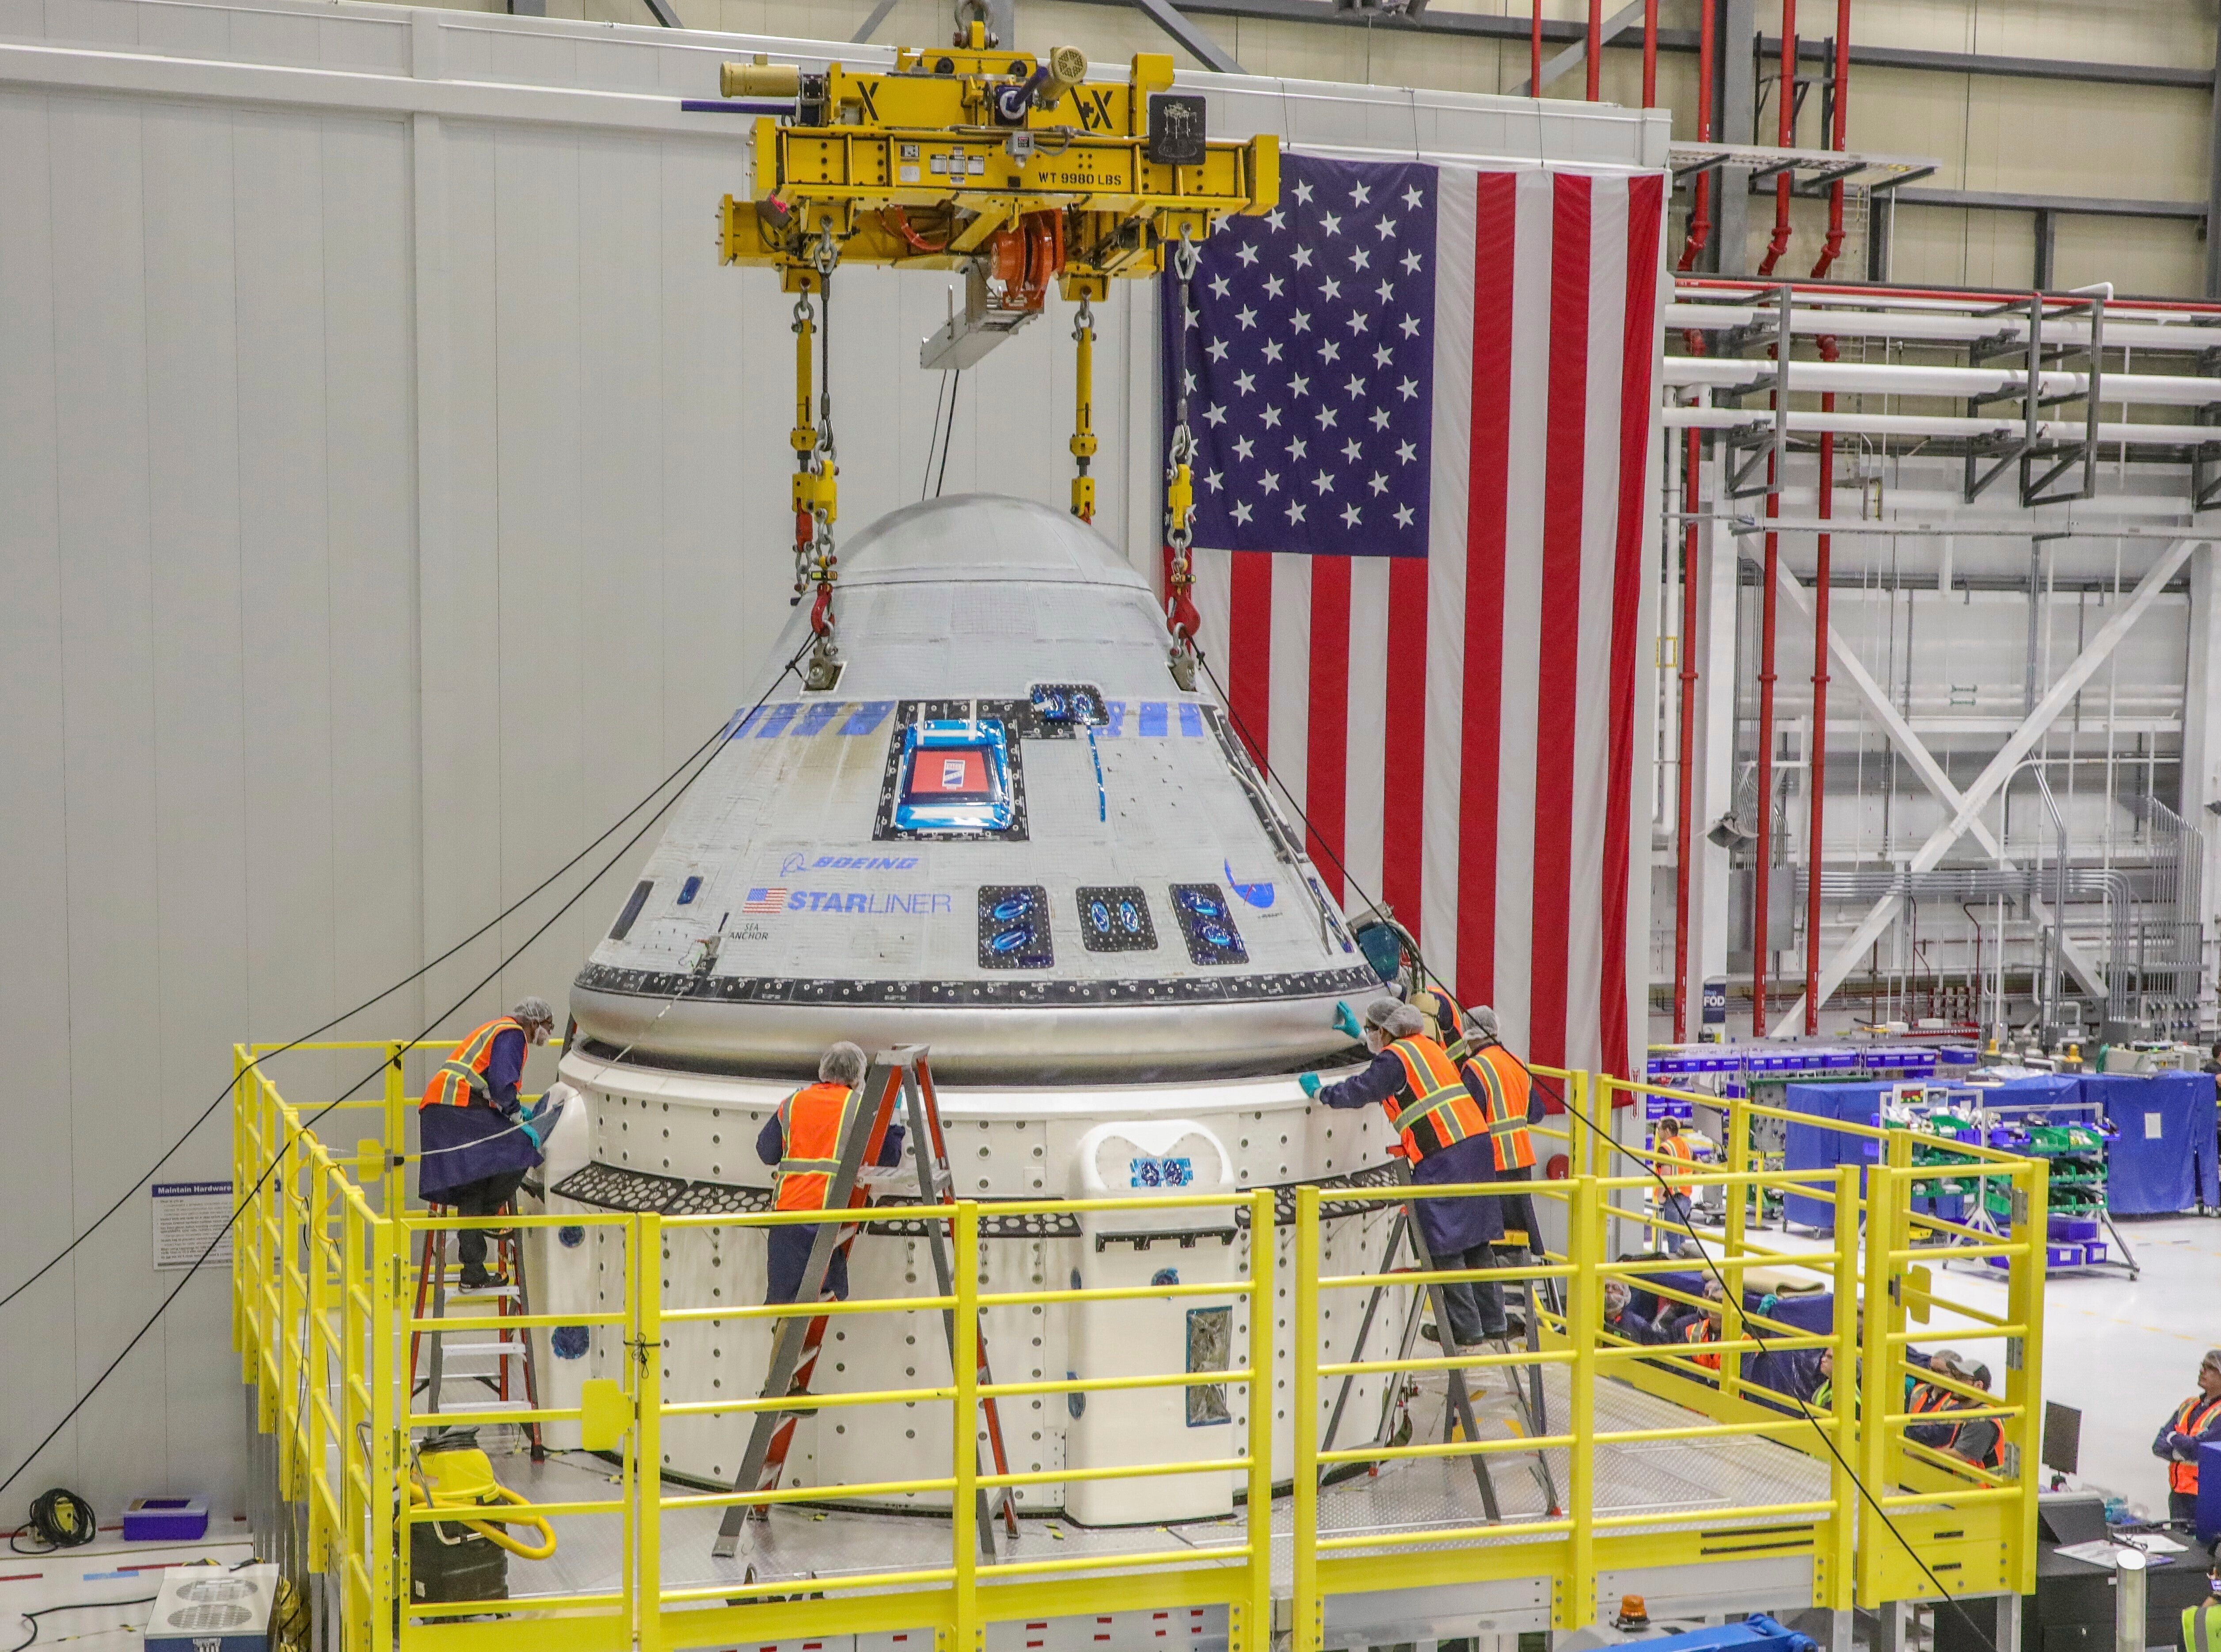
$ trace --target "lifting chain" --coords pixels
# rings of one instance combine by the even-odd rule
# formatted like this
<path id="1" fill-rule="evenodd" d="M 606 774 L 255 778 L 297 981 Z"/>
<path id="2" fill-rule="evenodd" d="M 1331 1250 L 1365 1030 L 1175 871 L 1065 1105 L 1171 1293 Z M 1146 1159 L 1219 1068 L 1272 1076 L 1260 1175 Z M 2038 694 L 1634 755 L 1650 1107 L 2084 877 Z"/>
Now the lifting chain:
<path id="1" fill-rule="evenodd" d="M 1185 691 L 1194 691 L 1196 673 L 1194 635 L 1200 619 L 1191 598 L 1193 578 L 1191 552 L 1194 504 L 1192 470 L 1195 445 L 1189 422 L 1190 379 L 1186 335 L 1192 312 L 1192 285 L 1199 257 L 1190 230 L 1183 227 L 1179 245 L 1172 252 L 1172 269 L 1179 283 L 1179 318 L 1175 329 L 1175 417 L 1168 447 L 1166 541 L 1168 551 L 1167 619 L 1173 641 L 1169 661 L 1175 680 Z"/>
<path id="2" fill-rule="evenodd" d="M 1089 472 L 1091 461 L 1098 447 L 1092 425 L 1092 350 L 1095 336 L 1091 303 L 1084 296 L 1079 302 L 1072 335 L 1077 346 L 1074 433 L 1068 446 L 1076 460 L 1077 474 L 1072 485 L 1072 514 L 1092 524 L 1096 505 L 1095 481 Z"/>
<path id="3" fill-rule="evenodd" d="M 816 406 L 815 422 L 811 421 L 810 347 L 812 327 L 807 294 L 798 298 L 795 312 L 798 389 L 797 424 L 790 436 L 798 460 L 793 485 L 797 533 L 795 598 L 798 602 L 806 587 L 815 586 L 810 623 L 816 639 L 804 671 L 804 686 L 809 691 L 827 691 L 837 684 L 841 667 L 833 591 L 838 576 L 833 525 L 837 515 L 837 458 L 830 404 L 830 278 L 838 256 L 829 222 L 822 231 L 810 260 L 818 275 Z"/>

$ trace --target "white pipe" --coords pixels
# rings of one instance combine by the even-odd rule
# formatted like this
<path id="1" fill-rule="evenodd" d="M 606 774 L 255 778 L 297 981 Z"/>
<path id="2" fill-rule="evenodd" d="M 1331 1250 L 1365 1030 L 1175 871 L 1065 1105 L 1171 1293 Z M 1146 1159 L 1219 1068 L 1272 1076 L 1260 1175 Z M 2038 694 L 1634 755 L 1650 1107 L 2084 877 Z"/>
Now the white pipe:
<path id="1" fill-rule="evenodd" d="M 2026 373 L 2000 368 L 1849 362 L 1831 363 L 1792 359 L 1789 377 L 1792 392 L 1966 397 L 2018 393 L 2025 388 Z M 2221 378 L 2118 372 L 2101 376 L 2101 403 L 2194 408 L 2221 403 Z M 1770 379 L 1774 364 L 1763 360 L 1668 356 L 1664 362 L 1665 383 L 1676 387 L 1739 385 Z M 2081 372 L 2048 371 L 2039 373 L 2039 394 L 2049 399 L 2086 397 L 2089 378 Z"/>
<path id="2" fill-rule="evenodd" d="M 1791 434 L 1831 433 L 1896 437 L 1995 438 L 2002 442 L 2019 440 L 2026 430 L 2021 419 L 1953 416 L 1791 411 L 1786 421 Z M 2221 428 L 2206 436 L 2202 427 L 2106 422 L 2097 427 L 2099 443 L 2180 447 L 2203 439 L 2221 442 Z M 1773 413 L 1707 407 L 1668 407 L 1662 410 L 1663 424 L 1668 429 L 1771 429 Z M 2046 420 L 2037 422 L 2036 435 L 2043 441 L 2079 443 L 2086 438 L 2086 428 L 2082 421 Z"/>
<path id="3" fill-rule="evenodd" d="M 1792 333 L 1803 336 L 1836 335 L 1962 343 L 1993 338 L 2018 343 L 2026 338 L 2026 316 L 2005 312 L 1987 315 L 1828 309 L 1799 305 L 1792 314 Z M 2104 329 L 2106 346 L 2196 352 L 2221 346 L 2221 325 L 2122 322 L 2109 311 Z M 1667 306 L 1666 329 L 1711 330 L 1774 323 L 1777 307 L 1673 302 Z M 2086 316 L 2046 316 L 2042 331 L 2045 343 L 2086 347 L 2089 330 Z"/>

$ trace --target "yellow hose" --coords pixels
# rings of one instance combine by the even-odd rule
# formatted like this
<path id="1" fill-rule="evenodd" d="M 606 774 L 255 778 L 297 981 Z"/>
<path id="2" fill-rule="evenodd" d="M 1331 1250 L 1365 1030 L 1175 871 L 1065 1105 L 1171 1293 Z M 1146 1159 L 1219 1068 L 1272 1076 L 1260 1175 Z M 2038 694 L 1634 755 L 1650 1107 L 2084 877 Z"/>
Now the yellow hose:
<path id="1" fill-rule="evenodd" d="M 491 1519 L 459 1516 L 458 1523 L 483 1536 L 510 1552 L 527 1560 L 547 1560 L 556 1551 L 557 1539 L 550 1524 L 541 1517 L 528 1516 L 511 1521 L 497 1516 Z M 529 1500 L 510 1488 L 494 1484 L 473 1499 L 440 1496 L 413 1479 L 408 1483 L 411 1505 L 444 1510 L 487 1510 L 490 1499 L 513 1506 L 531 1507 Z M 528 1546 L 511 1536 L 504 1528 L 510 1524 L 536 1526 L 543 1540 L 539 1546 Z"/>

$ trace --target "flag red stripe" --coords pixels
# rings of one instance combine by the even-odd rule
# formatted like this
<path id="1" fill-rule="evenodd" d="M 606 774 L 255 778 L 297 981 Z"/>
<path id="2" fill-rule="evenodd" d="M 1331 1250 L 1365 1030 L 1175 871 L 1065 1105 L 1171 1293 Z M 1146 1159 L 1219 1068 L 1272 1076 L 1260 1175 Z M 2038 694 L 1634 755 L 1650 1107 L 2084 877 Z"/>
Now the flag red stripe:
<path id="1" fill-rule="evenodd" d="M 1510 402 L 1517 175 L 1492 172 L 1477 178 L 1476 275 L 1463 665 L 1456 957 L 1458 993 L 1469 1004 L 1491 1002 L 1495 995 L 1499 774 L 1502 729 L 1501 652 L 1509 487 Z"/>
<path id="2" fill-rule="evenodd" d="M 1561 175 L 1555 178 L 1541 623 L 1536 766 L 1530 1040 L 1533 1060 L 1562 1066 L 1567 1049 L 1567 930 L 1572 920 L 1572 814 L 1579 670 L 1589 316 L 1591 179 Z"/>
<path id="3" fill-rule="evenodd" d="M 1633 178 L 1630 184 L 1626 304 L 1624 326 L 1619 475 L 1614 573 L 1608 776 L 1602 907 L 1601 1059 L 1605 1068 L 1626 1078 L 1631 1061 L 1627 956 L 1636 665 L 1642 573 L 1644 485 L 1652 413 L 1651 362 L 1656 352 L 1655 286 L 1659 263 L 1661 181 L 1655 175 Z"/>
<path id="4" fill-rule="evenodd" d="M 1381 896 L 1417 940 L 1425 941 L 1421 922 L 1424 803 L 1428 611 L 1428 567 L 1423 558 L 1397 558 L 1390 563 L 1385 697 L 1387 738 L 1384 765 Z"/>
<path id="5" fill-rule="evenodd" d="M 1268 766 L 1272 629 L 1273 556 L 1270 552 L 1236 551 L 1230 558 L 1229 629 L 1223 668 L 1231 712 L 1253 760 L 1264 771 Z"/>
<path id="6" fill-rule="evenodd" d="M 1346 840 L 1351 566 L 1348 557 L 1321 554 L 1311 558 L 1311 666 L 1310 674 L 1304 807 L 1311 825 L 1306 846 L 1329 891 L 1339 899 L 1345 898 L 1340 862 Z"/>

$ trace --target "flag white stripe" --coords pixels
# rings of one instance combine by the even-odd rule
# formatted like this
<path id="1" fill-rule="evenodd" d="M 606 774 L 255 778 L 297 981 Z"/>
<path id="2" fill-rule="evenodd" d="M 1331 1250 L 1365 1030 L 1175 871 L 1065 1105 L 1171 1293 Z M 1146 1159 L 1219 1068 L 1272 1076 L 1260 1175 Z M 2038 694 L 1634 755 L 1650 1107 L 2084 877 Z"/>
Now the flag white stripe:
<path id="1" fill-rule="evenodd" d="M 1436 972 L 1448 982 L 1458 980 L 1458 879 L 1461 790 L 1465 770 L 1463 743 L 1464 635 L 1470 478 L 1478 173 L 1467 168 L 1442 168 L 1438 172 L 1436 227 L 1428 591 L 1424 790 L 1420 938 Z"/>
<path id="2" fill-rule="evenodd" d="M 1386 703 L 1389 560 L 1379 557 L 1353 558 L 1348 645 L 1348 652 L 1347 747 L 1345 770 L 1345 865 L 1357 888 L 1382 898 L 1385 797 L 1385 760 L 1390 737 Z M 1346 892 L 1346 901 L 1354 905 L 1362 898 L 1353 890 Z"/>
<path id="3" fill-rule="evenodd" d="M 1502 735 L 1498 774 L 1495 1006 L 1513 1048 L 1532 1048 L 1530 1018 L 1538 674 L 1542 648 L 1572 647 L 1573 639 L 1542 637 L 1542 554 L 1547 449 L 1555 179 L 1548 172 L 1521 174 L 1517 194 L 1508 456 L 1509 474 L 1501 680 Z"/>
<path id="4" fill-rule="evenodd" d="M 1267 746 L 1271 771 L 1283 790 L 1306 815 L 1310 810 L 1307 791 L 1310 674 L 1315 650 L 1311 623 L 1311 557 L 1298 553 L 1273 553 L 1273 559 L 1271 644 Z M 1301 821 L 1291 822 L 1301 832 Z"/>

